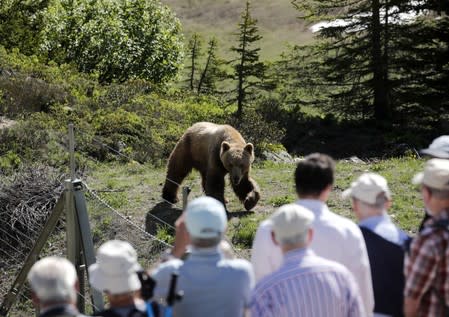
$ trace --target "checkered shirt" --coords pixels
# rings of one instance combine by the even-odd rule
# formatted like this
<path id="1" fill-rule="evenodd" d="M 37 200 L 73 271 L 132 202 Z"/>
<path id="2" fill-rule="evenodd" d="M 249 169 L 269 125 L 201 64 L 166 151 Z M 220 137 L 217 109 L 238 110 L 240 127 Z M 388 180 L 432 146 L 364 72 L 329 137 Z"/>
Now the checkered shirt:
<path id="1" fill-rule="evenodd" d="M 449 211 L 440 214 L 437 219 L 429 219 L 426 223 L 423 230 L 416 236 L 411 244 L 409 254 L 405 257 L 404 273 L 406 278 L 406 282 L 404 292 L 405 297 L 409 297 L 413 299 L 420 299 L 418 312 L 418 316 L 434 317 L 445 316 L 445 308 L 443 301 L 449 306 L 449 232 L 443 229 L 430 227 L 437 220 L 449 219 Z"/>

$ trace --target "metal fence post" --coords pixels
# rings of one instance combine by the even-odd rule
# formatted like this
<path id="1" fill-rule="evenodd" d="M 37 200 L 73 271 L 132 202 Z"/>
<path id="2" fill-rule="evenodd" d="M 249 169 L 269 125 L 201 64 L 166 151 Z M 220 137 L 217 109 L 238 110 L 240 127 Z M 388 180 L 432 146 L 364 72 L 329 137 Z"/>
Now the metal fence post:
<path id="1" fill-rule="evenodd" d="M 190 187 L 186 186 L 185 185 L 182 189 L 182 210 L 184 211 L 186 208 L 188 201 L 188 195 L 189 195 L 191 191 Z"/>

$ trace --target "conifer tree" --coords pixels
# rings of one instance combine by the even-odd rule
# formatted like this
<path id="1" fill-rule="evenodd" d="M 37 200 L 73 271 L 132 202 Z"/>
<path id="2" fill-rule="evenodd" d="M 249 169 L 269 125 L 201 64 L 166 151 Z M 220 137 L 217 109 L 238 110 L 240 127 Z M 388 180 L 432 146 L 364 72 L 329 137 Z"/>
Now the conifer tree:
<path id="1" fill-rule="evenodd" d="M 238 41 L 238 45 L 231 48 L 232 51 L 238 54 L 238 58 L 233 61 L 234 65 L 234 70 L 233 79 L 237 81 L 236 94 L 237 108 L 236 117 L 241 119 L 244 106 L 248 96 L 252 92 L 251 90 L 259 84 L 261 83 L 264 77 L 265 67 L 263 63 L 259 61 L 259 55 L 260 47 L 254 47 L 257 41 L 259 41 L 262 37 L 259 33 L 256 19 L 252 18 L 250 11 L 250 2 L 247 0 L 245 8 L 241 16 L 241 21 L 239 24 Z"/>
<path id="2" fill-rule="evenodd" d="M 200 36 L 198 33 L 194 33 L 188 44 L 188 57 L 190 61 L 190 65 L 188 68 L 190 69 L 189 76 L 189 87 L 191 91 L 193 91 L 195 86 L 195 73 L 197 69 L 198 65 L 198 60 L 201 54 L 202 41 Z"/>
<path id="3" fill-rule="evenodd" d="M 217 39 L 213 38 L 209 40 L 207 54 L 206 63 L 200 77 L 197 88 L 197 94 L 206 93 L 212 94 L 217 92 L 217 88 L 216 84 L 218 80 L 226 78 L 226 74 L 221 67 L 224 62 L 218 57 L 216 52 L 218 44 Z"/>
<path id="4" fill-rule="evenodd" d="M 318 1 L 308 0 L 300 1 L 293 1 L 304 19 L 311 22 L 322 21 L 332 21 L 320 29 L 318 37 L 319 43 L 311 46 L 296 49 L 297 60 L 302 60 L 296 66 L 297 86 L 314 86 L 316 99 L 310 102 L 316 105 L 327 105 L 327 109 L 349 117 L 374 118 L 377 122 L 388 123 L 404 123 L 411 120 L 420 121 L 426 114 L 429 120 L 433 119 L 426 113 L 441 114 L 448 106 L 447 81 L 449 77 L 447 64 L 448 48 L 448 6 L 437 1 L 379 0 L 344 1 L 326 0 Z M 416 14 L 411 18 L 404 18 L 411 14 Z M 439 15 L 436 20 L 434 15 Z"/>

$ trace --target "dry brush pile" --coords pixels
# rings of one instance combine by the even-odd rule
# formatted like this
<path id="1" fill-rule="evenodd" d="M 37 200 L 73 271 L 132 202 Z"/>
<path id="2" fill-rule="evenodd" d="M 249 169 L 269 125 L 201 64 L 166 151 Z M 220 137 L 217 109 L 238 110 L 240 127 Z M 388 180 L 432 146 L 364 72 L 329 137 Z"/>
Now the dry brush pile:
<path id="1" fill-rule="evenodd" d="M 1 257 L 5 259 L 5 252 L 11 252 L 8 254 L 26 254 L 39 234 L 49 214 L 55 205 L 64 188 L 60 175 L 56 170 L 49 167 L 40 165 L 24 168 L 9 177 L 3 176 L 0 185 L 0 249 L 5 250 Z"/>

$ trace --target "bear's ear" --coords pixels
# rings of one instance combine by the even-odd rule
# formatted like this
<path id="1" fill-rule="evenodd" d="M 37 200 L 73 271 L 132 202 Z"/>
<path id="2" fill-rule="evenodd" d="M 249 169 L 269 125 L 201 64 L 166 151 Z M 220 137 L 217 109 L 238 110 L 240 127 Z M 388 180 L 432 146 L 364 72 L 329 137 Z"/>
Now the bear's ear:
<path id="1" fill-rule="evenodd" d="M 223 141 L 221 145 L 221 153 L 228 151 L 230 148 L 230 144 L 228 142 L 224 141 Z"/>
<path id="2" fill-rule="evenodd" d="M 246 151 L 250 154 L 252 155 L 253 153 L 254 147 L 252 143 L 247 143 L 244 149 Z"/>

